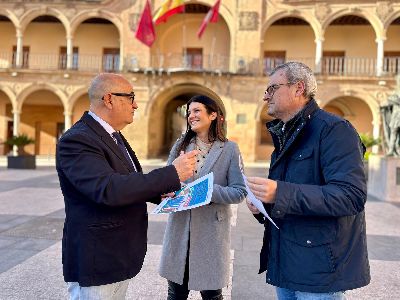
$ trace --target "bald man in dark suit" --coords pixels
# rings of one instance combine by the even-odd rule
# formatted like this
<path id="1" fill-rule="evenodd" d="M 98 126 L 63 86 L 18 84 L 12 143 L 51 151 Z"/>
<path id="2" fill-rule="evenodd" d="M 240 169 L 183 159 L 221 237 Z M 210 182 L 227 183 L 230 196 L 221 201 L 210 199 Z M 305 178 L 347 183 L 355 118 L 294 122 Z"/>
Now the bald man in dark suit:
<path id="1" fill-rule="evenodd" d="M 69 299 L 124 299 L 130 279 L 138 274 L 142 266 L 147 247 L 147 229 L 148 223 L 146 202 L 160 203 L 161 195 L 180 189 L 180 183 L 194 174 L 196 150 L 177 157 L 172 165 L 144 174 L 135 153 L 120 132 L 127 125 L 133 122 L 134 111 L 138 108 L 132 86 L 126 79 L 119 75 L 103 73 L 95 77 L 89 89 L 90 111 L 85 113 L 79 121 L 62 136 L 57 146 L 56 165 L 62 191 L 64 196 L 66 217 L 63 231 L 62 250 L 62 258 L 64 279 L 68 284 Z"/>

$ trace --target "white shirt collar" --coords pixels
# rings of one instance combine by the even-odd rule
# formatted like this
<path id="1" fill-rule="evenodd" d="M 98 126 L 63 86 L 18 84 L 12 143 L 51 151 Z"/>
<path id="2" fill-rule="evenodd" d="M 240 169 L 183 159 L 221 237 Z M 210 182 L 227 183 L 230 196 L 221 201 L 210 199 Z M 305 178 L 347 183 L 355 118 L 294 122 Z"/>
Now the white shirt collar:
<path id="1" fill-rule="evenodd" d="M 95 114 L 94 112 L 90 111 L 87 113 L 94 118 L 112 137 L 112 133 L 115 132 L 115 131 L 112 126 Z"/>

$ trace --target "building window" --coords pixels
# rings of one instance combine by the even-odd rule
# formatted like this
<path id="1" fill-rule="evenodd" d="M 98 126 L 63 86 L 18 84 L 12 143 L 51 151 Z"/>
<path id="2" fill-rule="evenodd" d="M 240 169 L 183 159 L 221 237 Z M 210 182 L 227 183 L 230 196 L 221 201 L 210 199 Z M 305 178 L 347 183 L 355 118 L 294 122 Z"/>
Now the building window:
<path id="1" fill-rule="evenodd" d="M 385 73 L 392 74 L 399 74 L 400 72 L 400 51 L 385 51 L 384 54 L 384 61 L 383 70 Z"/>
<path id="2" fill-rule="evenodd" d="M 108 72 L 112 72 L 119 71 L 120 53 L 120 49 L 118 48 L 104 48 L 103 51 L 103 70 Z"/>
<path id="3" fill-rule="evenodd" d="M 23 46 L 22 53 L 22 62 L 21 67 L 24 68 L 28 68 L 29 66 L 29 57 L 30 47 L 28 46 Z M 18 66 L 16 65 L 17 59 L 17 46 L 16 47 L 14 44 L 13 49 L 12 65 L 14 68 Z"/>
<path id="4" fill-rule="evenodd" d="M 60 47 L 59 62 L 59 69 L 67 69 L 67 47 Z M 77 70 L 78 68 L 79 52 L 78 47 L 73 47 L 72 62 L 72 69 Z"/>
<path id="5" fill-rule="evenodd" d="M 203 67 L 203 49 L 201 48 L 186 48 L 184 59 L 184 67 L 192 69 L 202 69 Z"/>
<path id="6" fill-rule="evenodd" d="M 275 67 L 284 63 L 285 63 L 286 59 L 286 51 L 265 51 L 264 54 L 264 66 L 263 71 L 264 69 L 264 75 L 268 75 Z"/>

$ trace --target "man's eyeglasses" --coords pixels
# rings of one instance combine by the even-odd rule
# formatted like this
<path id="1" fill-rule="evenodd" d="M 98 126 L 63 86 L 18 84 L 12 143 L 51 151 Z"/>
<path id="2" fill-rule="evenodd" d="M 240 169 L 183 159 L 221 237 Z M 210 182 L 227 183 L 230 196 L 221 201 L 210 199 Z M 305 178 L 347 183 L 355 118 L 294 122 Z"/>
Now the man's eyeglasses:
<path id="1" fill-rule="evenodd" d="M 282 86 L 287 85 L 289 85 L 293 84 L 289 82 L 287 83 L 275 84 L 268 86 L 265 92 L 266 95 L 268 92 L 268 95 L 273 96 L 273 95 L 276 91 L 277 90 Z"/>
<path id="2" fill-rule="evenodd" d="M 132 106 L 135 100 L 135 93 L 133 92 L 130 93 L 109 93 L 112 95 L 126 97 L 130 98 Z"/>

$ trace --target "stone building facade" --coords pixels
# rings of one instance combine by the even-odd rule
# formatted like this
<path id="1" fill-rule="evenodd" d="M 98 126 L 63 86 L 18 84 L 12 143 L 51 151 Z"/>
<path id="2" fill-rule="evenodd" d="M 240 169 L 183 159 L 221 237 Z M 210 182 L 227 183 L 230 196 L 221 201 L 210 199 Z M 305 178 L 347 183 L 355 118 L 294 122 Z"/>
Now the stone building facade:
<path id="1" fill-rule="evenodd" d="M 93 76 L 100 72 L 119 72 L 132 82 L 139 107 L 134 123 L 123 131 L 140 158 L 163 158 L 185 125 L 182 106 L 193 94 L 205 94 L 221 103 L 225 115 L 228 138 L 238 142 L 245 161 L 267 160 L 272 150 L 271 139 L 265 129 L 265 123 L 268 119 L 262 97 L 268 83 L 266 75 L 273 67 L 285 61 L 298 60 L 305 62 L 316 72 L 319 86 L 317 100 L 320 106 L 351 121 L 359 132 L 379 137 L 382 131 L 379 109 L 395 87 L 395 75 L 400 72 L 400 1 L 353 1 L 335 0 L 331 1 L 285 0 L 221 0 L 219 23 L 209 23 L 201 40 L 195 35 L 203 19 L 215 0 L 185 1 L 185 13 L 172 16 L 167 22 L 156 26 L 156 41 L 150 49 L 133 37 L 138 20 L 145 4 L 144 0 L 29 1 L 15 0 L 0 1 L 0 143 L 14 134 L 25 133 L 36 140 L 36 144 L 25 147 L 28 152 L 38 155 L 54 155 L 57 138 L 76 121 L 88 107 L 87 89 Z M 151 1 L 153 15 L 160 8 L 162 0 Z M 0 144 L 0 156 L 8 153 L 12 150 Z"/>

